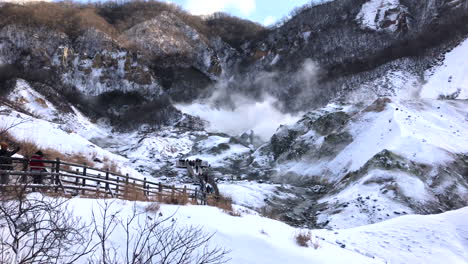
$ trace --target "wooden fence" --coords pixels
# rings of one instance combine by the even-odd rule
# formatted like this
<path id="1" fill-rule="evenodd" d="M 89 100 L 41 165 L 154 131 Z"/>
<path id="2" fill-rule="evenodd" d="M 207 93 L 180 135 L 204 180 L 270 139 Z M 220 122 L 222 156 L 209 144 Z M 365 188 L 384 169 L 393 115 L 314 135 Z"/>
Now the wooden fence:
<path id="1" fill-rule="evenodd" d="M 206 204 L 206 195 L 199 190 L 195 189 L 190 189 L 185 186 L 183 188 L 162 184 L 158 182 L 151 181 L 146 178 L 141 179 L 132 177 L 127 174 L 123 175 L 107 170 L 89 167 L 85 164 L 79 164 L 61 161 L 60 159 L 52 160 L 34 160 L 19 158 L 11 158 L 12 164 L 0 164 L 0 187 L 4 188 L 22 185 L 34 191 L 41 189 L 52 190 L 57 193 L 61 193 L 72 195 L 79 195 L 100 196 L 130 200 L 166 200 L 173 201 L 181 197 L 186 197 L 197 203 Z M 32 167 L 29 165 L 31 161 L 36 161 L 44 163 L 44 167 Z"/>

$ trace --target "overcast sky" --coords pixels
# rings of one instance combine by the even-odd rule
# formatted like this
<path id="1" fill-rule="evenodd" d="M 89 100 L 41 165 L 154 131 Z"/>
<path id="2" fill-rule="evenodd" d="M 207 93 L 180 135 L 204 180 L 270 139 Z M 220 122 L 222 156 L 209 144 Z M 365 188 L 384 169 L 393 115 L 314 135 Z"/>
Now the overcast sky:
<path id="1" fill-rule="evenodd" d="M 305 4 L 310 2 L 312 0 L 165 0 L 168 2 L 173 2 L 179 4 L 185 9 L 196 15 L 205 15 L 220 11 L 229 13 L 233 15 L 254 21 L 266 25 L 272 24 L 283 17 L 288 15 L 294 8 L 302 6 Z"/>

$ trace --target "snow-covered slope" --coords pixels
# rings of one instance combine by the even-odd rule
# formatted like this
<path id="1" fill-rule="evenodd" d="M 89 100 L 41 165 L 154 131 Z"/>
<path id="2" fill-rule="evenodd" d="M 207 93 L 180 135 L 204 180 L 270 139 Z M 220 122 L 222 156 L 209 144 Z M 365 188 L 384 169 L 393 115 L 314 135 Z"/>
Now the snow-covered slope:
<path id="1" fill-rule="evenodd" d="M 435 98 L 433 99 L 442 98 L 468 99 L 468 64 L 466 63 L 466 59 L 468 52 L 468 39 L 467 39 L 445 55 L 443 62 L 439 65 L 429 70 L 426 74 L 426 82 L 422 88 L 421 93 L 421 97 L 426 98 Z"/>
<path id="2" fill-rule="evenodd" d="M 451 263 L 455 264 L 468 263 L 468 223 L 466 220 L 468 216 L 468 206 L 459 210 L 447 212 L 442 214 L 421 216 L 416 215 L 404 216 L 380 223 L 351 229 L 339 230 L 335 232 L 319 233 L 327 241 L 339 241 L 346 244 L 346 248 L 361 250 L 375 256 L 385 259 L 386 263 L 404 264 L 409 263 Z"/>
<path id="3" fill-rule="evenodd" d="M 363 28 L 381 31 L 385 30 L 389 31 L 394 32 L 398 30 L 406 30 L 408 21 L 407 22 L 408 11 L 406 7 L 400 4 L 400 0 L 370 0 L 363 5 L 359 13 L 356 18 L 357 22 L 360 23 Z"/>
<path id="4" fill-rule="evenodd" d="M 297 124 L 280 128 L 269 143 L 263 146 L 254 153 L 253 167 L 262 170 L 275 169 L 275 181 L 294 184 L 307 189 L 317 184 L 328 190 L 322 195 L 313 194 L 306 195 L 311 201 L 298 202 L 301 207 L 304 202 L 308 204 L 303 210 L 317 210 L 309 220 L 319 225 L 333 227 L 350 227 L 377 222 L 403 214 L 414 213 L 434 213 L 447 208 L 457 208 L 468 205 L 468 182 L 466 178 L 468 139 L 463 135 L 468 134 L 468 102 L 459 100 L 453 101 L 426 99 L 410 100 L 396 98 L 381 98 L 372 103 L 359 106 L 351 105 L 331 105 L 318 111 L 306 114 Z M 291 205 L 289 201 L 285 201 L 286 205 Z M 317 203 L 312 202 L 319 197 Z"/>
<path id="5" fill-rule="evenodd" d="M 175 214 L 172 218 L 181 226 L 202 226 L 205 232 L 215 233 L 212 244 L 222 246 L 232 251 L 229 256 L 231 260 L 227 263 L 237 264 L 278 263 L 375 263 L 439 263 L 443 260 L 455 264 L 468 262 L 468 226 L 465 220 L 468 215 L 468 207 L 459 210 L 439 215 L 419 216 L 405 216 L 389 221 L 378 224 L 357 228 L 341 230 L 311 230 L 314 237 L 319 237 L 318 243 L 319 249 L 299 247 L 293 238 L 300 230 L 275 220 L 261 217 L 252 211 L 237 207 L 242 217 L 233 217 L 216 208 L 200 206 L 178 206 L 162 205 L 159 212 L 164 216 Z M 82 199 L 74 199 L 70 201 L 75 210 L 76 215 L 82 217 L 86 222 L 92 218 L 89 208 L 97 208 L 101 201 Z M 120 216 L 124 219 L 131 215 L 132 203 L 116 201 L 111 207 L 111 211 L 120 211 Z M 115 245 L 123 247 L 123 242 L 117 229 L 111 239 Z M 137 206 L 142 211 L 146 204 L 140 202 Z"/>
<path id="6" fill-rule="evenodd" d="M 91 142 L 90 139 L 97 137 L 108 136 L 111 132 L 111 128 L 104 124 L 97 123 L 93 123 L 73 106 L 69 106 L 70 113 L 58 109 L 56 105 L 50 101 L 43 95 L 34 90 L 28 83 L 23 80 L 17 80 L 15 87 L 10 93 L 8 97 L 9 103 L 0 107 L 1 110 L 0 121 L 4 128 L 12 127 L 7 131 L 17 139 L 34 143 L 40 148 L 45 149 L 49 148 L 60 152 L 65 156 L 82 155 L 86 157 L 91 161 L 95 159 L 102 161 L 107 160 L 114 162 L 122 173 L 128 173 L 135 177 L 143 177 L 140 173 L 131 168 L 129 159 L 109 151 Z M 97 162 L 96 166 L 104 165 Z"/>

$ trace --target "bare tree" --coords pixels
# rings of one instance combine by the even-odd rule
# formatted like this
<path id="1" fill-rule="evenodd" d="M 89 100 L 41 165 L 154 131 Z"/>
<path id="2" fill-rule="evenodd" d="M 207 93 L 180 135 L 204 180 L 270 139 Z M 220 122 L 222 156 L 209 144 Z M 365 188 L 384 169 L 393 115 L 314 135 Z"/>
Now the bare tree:
<path id="1" fill-rule="evenodd" d="M 16 264 L 23 263 L 74 263 L 82 257 L 92 252 L 94 248 L 91 243 L 92 233 L 88 227 L 82 223 L 81 219 L 74 216 L 72 211 L 67 207 L 67 199 L 47 197 L 40 194 L 27 194 L 26 190 L 27 186 L 11 187 L 10 191 L 2 191 L 0 198 L 0 263 L 12 263 Z"/>
<path id="2" fill-rule="evenodd" d="M 177 221 L 174 220 L 173 215 L 165 217 L 160 213 L 156 215 L 151 215 L 139 210 L 135 203 L 133 206 L 131 214 L 126 217 L 120 217 L 120 211 L 114 212 L 111 211 L 112 202 L 104 201 L 99 207 L 99 214 L 100 218 L 93 217 L 93 223 L 95 227 L 95 232 L 98 236 L 100 240 L 102 252 L 89 262 L 111 264 L 115 263 L 138 264 L 150 264 L 154 263 L 163 264 L 219 264 L 228 262 L 227 255 L 229 251 L 217 246 L 212 248 L 209 243 L 214 234 L 207 234 L 199 227 L 190 226 L 186 227 L 177 225 Z M 109 236 L 119 227 L 119 234 L 124 233 L 123 237 L 125 238 L 124 248 L 120 248 L 113 243 Z"/>
<path id="3" fill-rule="evenodd" d="M 9 133 L 10 130 L 20 125 L 32 121 L 30 120 L 32 119 L 28 118 L 19 117 L 17 120 L 10 123 L 2 123 L 0 126 L 0 137 L 2 137 Z"/>

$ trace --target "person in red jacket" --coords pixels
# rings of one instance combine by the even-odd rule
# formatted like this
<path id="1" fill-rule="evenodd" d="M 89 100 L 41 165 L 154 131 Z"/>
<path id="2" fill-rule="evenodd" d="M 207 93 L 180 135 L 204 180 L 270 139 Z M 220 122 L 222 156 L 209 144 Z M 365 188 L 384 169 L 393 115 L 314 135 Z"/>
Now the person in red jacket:
<path id="1" fill-rule="evenodd" d="M 30 171 L 35 172 L 46 172 L 46 170 L 44 162 L 42 161 L 44 156 L 43 152 L 39 150 L 32 156 L 30 161 L 29 163 Z M 33 175 L 33 183 L 36 184 L 43 184 L 43 176 L 41 175 Z"/>

